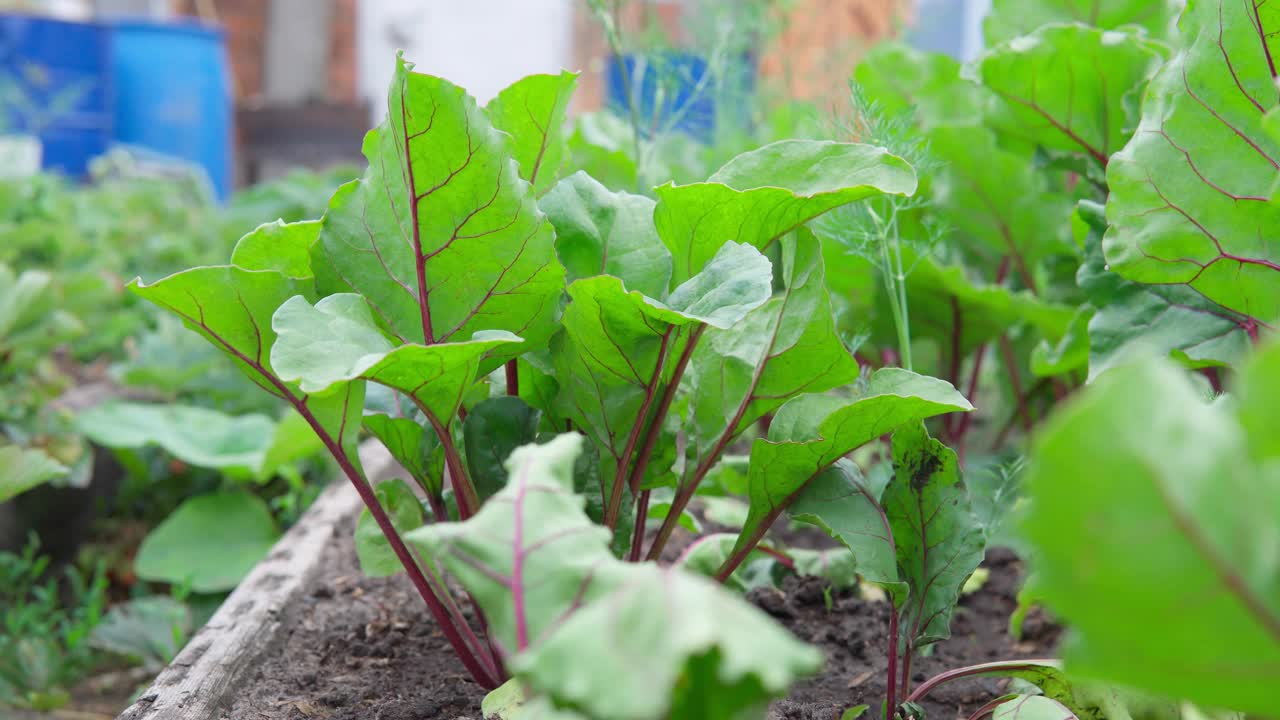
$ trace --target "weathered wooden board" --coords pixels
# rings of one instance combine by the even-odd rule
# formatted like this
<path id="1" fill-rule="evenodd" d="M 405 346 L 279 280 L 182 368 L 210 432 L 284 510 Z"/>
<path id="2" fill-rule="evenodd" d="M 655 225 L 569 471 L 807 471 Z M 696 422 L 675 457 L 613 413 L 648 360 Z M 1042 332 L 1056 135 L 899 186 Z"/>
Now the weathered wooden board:
<path id="1" fill-rule="evenodd" d="M 258 659 L 279 646 L 283 610 L 300 595 L 318 570 L 327 545 L 334 540 L 338 524 L 360 510 L 362 502 L 346 478 L 337 479 L 228 598 L 221 607 L 136 702 L 121 714 L 117 720 L 219 720 L 232 695 L 249 679 Z M 361 461 L 371 481 L 386 479 L 398 467 L 376 439 L 361 446 Z"/>

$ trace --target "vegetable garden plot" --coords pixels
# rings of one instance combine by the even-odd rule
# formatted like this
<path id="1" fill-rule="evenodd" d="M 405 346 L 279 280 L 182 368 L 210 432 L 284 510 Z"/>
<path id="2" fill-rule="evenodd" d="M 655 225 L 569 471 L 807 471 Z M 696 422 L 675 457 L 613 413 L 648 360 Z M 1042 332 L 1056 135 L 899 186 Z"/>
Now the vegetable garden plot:
<path id="1" fill-rule="evenodd" d="M 1001 43 L 968 67 L 890 47 L 860 66 L 854 135 L 880 144 L 782 138 L 736 156 L 702 182 L 658 186 L 652 199 L 607 187 L 562 165 L 570 76 L 530 76 L 483 109 L 461 89 L 398 58 L 385 122 L 366 137 L 367 174 L 337 191 L 322 222 L 263 227 L 243 238 L 228 263 L 134 284 L 134 291 L 183 319 L 307 422 L 365 502 L 354 545 L 366 575 L 405 574 L 473 685 L 489 692 L 483 712 L 509 718 L 763 718 L 770 701 L 822 666 L 822 656 L 736 592 L 773 581 L 768 565 L 829 572 L 833 562 L 781 546 L 776 528 L 791 521 L 818 527 L 852 563 L 858 584 L 883 595 L 887 630 L 869 668 L 884 677 L 885 716 L 923 718 L 929 693 L 959 678 L 1013 677 L 969 710 L 971 717 L 1205 717 L 1220 708 L 1268 716 L 1280 654 L 1279 477 L 1262 429 L 1274 410 L 1277 346 L 1264 344 L 1275 322 L 1276 175 L 1274 48 L 1280 9 L 1259 1 L 1191 1 L 1168 38 L 1142 30 L 1152 8 L 1117 2 L 1074 23 L 1050 23 Z M 1033 570 L 1023 598 L 1056 610 L 1068 628 L 1063 670 L 1055 660 L 994 660 L 917 678 L 918 658 L 951 635 L 955 607 L 991 544 L 1018 548 Z M 673 564 L 657 562 L 679 527 L 698 529 L 695 508 L 714 498 L 736 528 L 696 539 Z M 354 453 L 362 429 L 385 443 L 408 477 L 373 486 Z M 1025 478 L 1011 457 L 1032 438 Z M 1042 3 L 1047 16 L 1071 15 L 1074 4 Z M 1025 481 L 1029 505 L 1003 517 Z"/>

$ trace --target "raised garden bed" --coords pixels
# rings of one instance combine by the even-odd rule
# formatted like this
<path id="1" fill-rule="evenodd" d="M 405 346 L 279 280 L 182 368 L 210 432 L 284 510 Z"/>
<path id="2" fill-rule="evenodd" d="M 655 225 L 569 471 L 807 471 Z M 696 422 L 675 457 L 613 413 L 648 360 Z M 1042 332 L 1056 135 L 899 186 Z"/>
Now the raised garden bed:
<path id="1" fill-rule="evenodd" d="M 228 599 L 222 608 L 119 720 L 303 720 L 307 718 L 405 720 L 476 720 L 485 691 L 469 678 L 405 575 L 373 579 L 362 574 L 351 537 L 361 503 L 347 482 L 333 485 Z M 767 587 L 752 591 L 748 598 L 802 639 L 821 648 L 827 659 L 823 674 L 797 684 L 789 698 L 774 704 L 770 720 L 824 720 L 860 703 L 876 704 L 884 695 L 884 657 L 877 649 L 885 643 L 889 620 L 887 602 L 863 599 L 856 590 L 830 590 L 823 579 L 791 577 L 779 589 Z M 987 557 L 988 582 L 962 600 L 954 621 L 952 639 L 939 645 L 932 656 L 920 660 L 913 678 L 918 682 L 948 668 L 989 661 L 1051 654 L 1057 629 L 1032 617 L 1020 642 L 1006 633 L 1022 569 L 1012 554 L 996 549 Z M 924 706 L 935 717 L 953 717 L 976 708 L 1006 687 L 1007 680 L 987 678 L 951 683 L 935 692 Z M 361 460 L 372 478 L 385 479 L 397 468 L 381 447 L 365 444 Z"/>
<path id="2" fill-rule="evenodd" d="M 203 628 L 193 636 L 185 648 L 138 699 L 119 716 L 121 720 L 218 718 L 231 699 L 242 691 L 242 687 L 261 658 L 268 657 L 284 637 L 285 610 L 307 595 L 309 585 L 322 570 L 334 547 L 350 541 L 350 523 L 360 508 L 360 499 L 348 483 L 338 482 L 329 487 L 290 531 L 276 545 L 268 557 L 256 566 Z M 361 447 L 361 460 L 371 479 L 384 479 L 396 468 L 389 455 L 375 442 Z"/>

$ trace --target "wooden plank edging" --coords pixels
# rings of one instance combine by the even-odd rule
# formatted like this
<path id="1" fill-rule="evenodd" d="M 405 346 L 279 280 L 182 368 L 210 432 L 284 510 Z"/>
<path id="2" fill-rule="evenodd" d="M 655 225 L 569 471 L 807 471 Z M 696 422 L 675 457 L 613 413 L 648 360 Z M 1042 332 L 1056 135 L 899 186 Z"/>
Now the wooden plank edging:
<path id="1" fill-rule="evenodd" d="M 325 490 L 294 527 L 289 530 L 231 594 L 205 626 L 196 633 L 170 665 L 163 670 L 138 700 L 118 716 L 117 720 L 218 720 L 236 692 L 247 682 L 257 660 L 281 644 L 282 611 L 297 598 L 320 569 L 323 556 L 334 539 L 340 523 L 359 511 L 363 505 L 347 478 L 339 477 Z M 373 483 L 385 479 L 398 468 L 394 461 L 375 438 L 361 445 L 360 457 L 367 476 Z"/>

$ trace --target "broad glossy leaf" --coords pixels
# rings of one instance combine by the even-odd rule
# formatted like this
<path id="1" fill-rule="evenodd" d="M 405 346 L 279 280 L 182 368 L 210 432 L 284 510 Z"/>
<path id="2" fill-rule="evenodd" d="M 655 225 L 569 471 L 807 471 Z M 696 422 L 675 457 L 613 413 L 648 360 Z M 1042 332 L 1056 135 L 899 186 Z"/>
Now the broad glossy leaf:
<path id="1" fill-rule="evenodd" d="M 260 226 L 240 239 L 233 250 L 230 264 L 248 270 L 274 270 L 290 278 L 307 279 L 312 278 L 311 263 L 311 250 L 317 239 L 321 228 L 321 221 L 309 221 L 289 223 L 278 220 Z"/>
<path id="2" fill-rule="evenodd" d="M 322 395 L 342 390 L 358 380 L 372 381 L 406 394 L 436 423 L 446 427 L 456 414 L 464 393 L 474 382 L 483 358 L 497 346 L 521 344 L 521 339 L 503 331 L 482 332 L 469 341 L 423 345 L 409 344 L 396 346 L 382 334 L 365 299 L 360 296 L 346 293 L 327 296 L 312 306 L 304 297 L 294 297 L 283 304 L 272 318 L 272 327 L 279 337 L 271 349 L 272 364 L 286 381 L 298 381 L 303 392 Z"/>
<path id="3" fill-rule="evenodd" d="M 616 277 L 600 276 L 579 280 L 568 288 L 571 301 L 564 314 L 565 335 L 553 346 L 562 386 L 564 412 L 608 454 L 614 467 L 622 461 L 628 438 L 636 422 L 646 422 L 641 413 L 646 397 L 655 397 L 670 379 L 670 372 L 693 330 L 699 327 L 730 328 L 768 300 L 772 291 L 772 268 L 768 260 L 751 246 L 728 242 L 701 272 L 675 289 L 664 304 L 628 289 Z M 665 360 L 663 373 L 657 374 L 659 359 Z M 606 468 L 605 479 L 612 479 L 615 470 Z"/>
<path id="4" fill-rule="evenodd" d="M 790 401 L 779 410 L 771 424 L 769 438 L 756 440 L 752 445 L 749 484 L 750 512 L 736 551 L 746 547 L 760 536 L 778 515 L 800 496 L 805 487 L 831 465 L 854 449 L 901 427 L 940 414 L 973 410 L 972 406 L 947 382 L 895 368 L 878 370 L 871 378 L 865 391 L 851 399 L 822 395 L 805 395 Z"/>
<path id="5" fill-rule="evenodd" d="M 1146 29 L 1152 37 L 1160 38 L 1168 34 L 1182 4 L 1179 0 L 993 0 L 990 12 L 984 22 L 984 35 L 988 45 L 996 45 L 1021 35 L 1029 34 L 1041 26 L 1053 23 L 1081 23 L 1101 29 L 1115 29 L 1128 25 L 1138 25 Z"/>
<path id="6" fill-rule="evenodd" d="M 855 556 L 844 548 L 836 548 L 821 550 L 814 550 L 799 548 L 793 548 L 786 551 L 793 561 L 796 574 L 802 577 L 817 577 L 828 581 L 834 588 L 854 588 L 858 582 L 858 569 Z"/>
<path id="7" fill-rule="evenodd" d="M 905 598 L 907 588 L 899 577 L 895 544 L 889 519 L 879 501 L 890 478 L 886 473 L 864 477 L 853 464 L 839 463 L 820 474 L 805 486 L 788 509 L 791 518 L 818 527 L 845 546 L 844 554 L 852 558 L 856 572 L 868 581 L 884 587 L 900 602 Z"/>
<path id="8" fill-rule="evenodd" d="M 200 467 L 257 474 L 263 467 L 276 430 L 276 422 L 266 416 L 255 414 L 232 416 L 204 407 L 173 404 L 153 404 L 110 402 L 93 407 L 79 414 L 76 420 L 76 428 L 92 441 L 105 447 L 137 449 L 154 444 L 182 461 Z"/>
<path id="9" fill-rule="evenodd" d="M 1034 166 L 1029 157 L 1000 148 L 992 131 L 982 126 L 944 126 L 929 131 L 929 152 L 946 166 L 930 187 L 936 213 L 952 228 L 970 238 L 983 249 L 978 255 L 998 264 L 999 258 L 1009 256 L 1015 264 L 1012 271 L 1020 277 L 1032 275 L 1037 264 L 1049 254 L 1072 254 L 1066 230 L 1071 211 L 1070 202 L 1064 195 L 1047 187 L 1043 170 Z M 987 277 L 995 277 L 995 268 L 988 266 Z"/>
<path id="10" fill-rule="evenodd" d="M 785 288 L 733 327 L 708 329 L 693 354 L 690 371 L 692 393 L 690 397 L 691 440 L 698 459 L 705 459 L 726 431 L 733 438 L 764 415 L 776 409 L 800 392 L 821 392 L 850 382 L 858 376 L 858 364 L 838 338 L 824 277 L 823 260 L 818 240 L 807 230 L 782 243 L 782 274 Z"/>
<path id="11" fill-rule="evenodd" d="M 1065 334 L 1074 312 L 1072 307 L 1047 303 L 1026 291 L 1013 291 L 1006 287 L 973 282 L 963 266 L 941 266 L 930 257 L 919 259 L 907 281 L 912 336 L 936 339 L 943 358 L 951 360 L 953 349 L 958 348 L 962 360 L 983 344 L 1009 332 L 1012 327 L 1028 324 L 1041 336 L 1057 339 Z M 886 317 L 874 326 L 879 336 L 892 337 L 893 330 Z"/>
<path id="12" fill-rule="evenodd" d="M 404 539 L 438 561 L 459 580 L 486 612 L 491 636 L 507 653 L 514 654 L 539 641 L 556 628 L 562 615 L 578 602 L 590 602 L 608 589 L 596 581 L 596 571 L 615 561 L 608 548 L 609 532 L 586 517 L 583 498 L 573 493 L 574 467 L 584 437 L 570 432 L 544 445 L 526 445 L 512 454 L 506 465 L 510 476 L 507 485 L 466 522 L 428 525 L 406 534 Z"/>
<path id="13" fill-rule="evenodd" d="M 985 540 L 983 528 L 971 511 L 968 493 L 962 480 L 955 452 L 939 441 L 930 437 L 922 422 L 897 429 L 893 437 L 894 478 L 885 490 L 882 502 L 894 538 L 901 577 L 911 590 L 903 605 L 900 621 L 900 636 L 912 650 L 950 637 L 950 621 L 962 587 L 984 557 Z"/>
<path id="14" fill-rule="evenodd" d="M 1110 269 L 1137 283 L 1186 285 L 1225 308 L 1268 324 L 1280 315 L 1280 248 L 1274 241 L 1274 229 L 1280 226 L 1280 206 L 1269 197 L 1280 165 L 1280 140 L 1264 131 L 1264 114 L 1277 107 L 1279 95 L 1274 80 L 1276 55 L 1280 55 L 1280 5 L 1253 0 L 1190 0 L 1180 22 L 1180 50 L 1153 79 L 1143 99 L 1141 121 L 1132 140 L 1108 165 L 1107 180 L 1111 190 L 1107 207 L 1108 230 L 1102 244 Z"/>
<path id="15" fill-rule="evenodd" d="M 268 358 L 277 336 L 272 326 L 272 315 L 286 300 L 307 290 L 307 284 L 273 271 L 250 271 L 232 266 L 213 266 L 188 270 L 148 285 L 136 280 L 129 285 L 132 291 L 183 319 L 185 324 L 198 332 L 233 360 L 258 385 L 269 392 L 285 399 L 324 435 L 326 445 L 342 449 L 358 469 L 357 443 L 364 397 L 363 384 L 351 384 L 343 391 L 323 397 L 311 396 L 278 377 Z"/>
<path id="16" fill-rule="evenodd" d="M 674 259 L 673 281 L 681 282 L 700 271 L 726 242 L 735 241 L 763 249 L 783 235 L 830 210 L 863 199 L 884 194 L 911 195 L 916 189 L 916 176 L 908 163 L 881 148 L 859 144 L 806 140 L 783 140 L 740 155 L 729 162 L 703 183 L 679 186 L 668 184 L 657 189 L 658 203 L 655 213 L 656 228 Z"/>
<path id="17" fill-rule="evenodd" d="M 978 80 L 1005 101 L 988 121 L 1005 133 L 1051 150 L 1083 153 L 1105 167 L 1111 154 L 1123 148 L 1132 124 L 1126 120 L 1125 97 L 1142 86 L 1161 59 L 1162 46 L 1134 31 L 1101 30 L 1081 25 L 1049 25 L 987 51 L 971 68 Z"/>
<path id="18" fill-rule="evenodd" d="M 924 128 L 932 128 L 944 125 L 980 125 L 988 94 L 982 87 L 961 78 L 961 65 L 948 55 L 923 51 L 899 42 L 879 42 L 858 63 L 854 71 L 854 78 L 869 100 L 874 101 L 882 111 L 891 117 L 911 116 L 917 125 Z"/>
<path id="19" fill-rule="evenodd" d="M 1048 339 L 1042 339 L 1034 349 L 1030 358 L 1030 366 L 1033 374 L 1042 377 L 1048 377 L 1067 374 L 1082 369 L 1087 369 L 1089 362 L 1089 323 L 1097 312 L 1092 305 L 1086 304 L 1079 307 L 1068 325 L 1065 334 L 1055 342 L 1050 343 Z"/>
<path id="20" fill-rule="evenodd" d="M 354 532 L 354 545 L 361 569 L 368 577 L 384 577 L 394 575 L 404 571 L 404 566 L 392 550 L 388 541 L 366 507 L 361 513 Z M 374 493 L 392 524 L 401 535 L 422 526 L 425 520 L 422 504 L 413 491 L 402 479 L 394 478 L 374 485 Z"/>
<path id="21" fill-rule="evenodd" d="M 816 671 L 822 663 L 821 653 L 797 640 L 760 611 L 710 579 L 669 567 L 647 563 L 620 565 L 618 589 L 575 612 L 547 641 L 512 659 L 511 669 L 535 687 L 548 688 L 555 701 L 602 720 L 658 720 L 662 718 L 693 718 L 721 720 L 762 715 L 769 699 L 782 695 L 796 678 Z"/>
<path id="22" fill-rule="evenodd" d="M 140 546 L 134 565 L 139 578 L 150 581 L 189 586 L 195 592 L 223 592 L 233 589 L 248 572 L 267 555 L 280 534 L 270 510 L 262 499 L 245 492 L 223 492 L 201 495 L 187 500 L 149 533 Z"/>
<path id="23" fill-rule="evenodd" d="M 653 220 L 655 201 L 643 196 L 611 191 L 584 172 L 578 172 L 557 184 L 539 203 L 556 230 L 556 251 L 566 269 L 569 282 L 599 275 L 611 275 L 621 279 L 628 288 L 657 299 L 665 298 L 670 286 L 672 258 L 669 251 L 659 237 Z"/>
<path id="24" fill-rule="evenodd" d="M 521 447 L 508 460 L 509 483 L 469 521 L 425 526 L 408 534 L 406 539 L 438 560 L 463 583 L 484 609 L 494 641 L 507 651 L 507 667 L 537 694 L 598 720 L 657 720 L 664 717 L 699 717 L 728 720 L 780 693 L 800 674 L 817 669 L 819 654 L 795 640 L 760 612 L 715 584 L 671 568 L 621 562 L 610 553 L 608 531 L 588 519 L 581 497 L 572 494 L 575 462 L 585 438 L 570 432 L 544 445 Z M 684 706 L 705 695 L 713 695 L 725 706 L 706 713 L 682 714 Z"/>
<path id="25" fill-rule="evenodd" d="M 0 447 L 0 503 L 5 502 L 37 486 L 65 475 L 68 469 L 40 450 L 24 448 L 11 445 Z"/>
<path id="26" fill-rule="evenodd" d="M 693 573 L 708 577 L 715 577 L 717 572 L 730 555 L 737 540 L 736 533 L 714 533 L 699 537 L 682 552 L 674 565 Z M 745 573 L 746 567 L 751 561 L 764 557 L 763 553 L 755 552 L 730 577 L 723 581 L 723 585 L 737 592 L 745 592 L 751 588 Z"/>
<path id="27" fill-rule="evenodd" d="M 363 427 L 379 439 L 399 465 L 428 493 L 438 496 L 442 489 L 444 459 L 442 446 L 434 430 L 409 398 L 389 388 L 375 384 L 367 388 Z"/>
<path id="28" fill-rule="evenodd" d="M 504 463 L 513 451 L 536 440 L 542 415 L 518 397 L 499 397 L 482 402 L 469 412 L 463 424 L 462 432 L 468 473 L 482 502 L 502 489 L 508 483 L 508 473 Z"/>
<path id="29" fill-rule="evenodd" d="M 1274 680 L 1280 664 L 1280 532 L 1280 477 L 1274 462 L 1262 462 L 1250 450 L 1257 445 L 1226 402 L 1207 404 L 1182 370 L 1163 360 L 1113 369 L 1099 377 L 1040 431 L 1026 483 L 1033 502 L 1021 531 L 1035 548 L 1038 593 L 1075 631 L 1063 654 L 1073 672 L 1209 705 L 1265 714 L 1274 708 Z M 1280 372 L 1280 354 L 1271 351 L 1243 373 L 1236 391 L 1244 399 L 1261 390 Z M 1080 458 L 1088 457 L 1087 472 L 1081 472 Z"/>
<path id="30" fill-rule="evenodd" d="M 530 183 L 537 195 L 541 195 L 556 183 L 566 152 L 565 126 L 568 107 L 577 84 L 577 74 L 564 71 L 557 75 L 544 74 L 527 76 L 500 92 L 485 108 L 485 113 L 494 127 L 512 136 L 511 154 L 519 165 L 521 177 Z"/>
<path id="31" fill-rule="evenodd" d="M 445 80 L 413 72 L 412 65 L 398 57 L 389 95 L 387 120 L 365 138 L 364 151 L 370 166 L 364 178 L 341 187 L 330 202 L 312 262 L 322 294 L 354 292 L 364 296 L 381 324 L 403 343 L 446 343 L 469 339 L 478 331 L 503 330 L 523 336 L 531 348 L 543 344 L 553 332 L 564 273 L 555 256 L 552 228 L 537 208 L 531 186 L 520 177 L 511 138 L 494 127 L 468 94 Z M 485 360 L 488 370 L 522 348 L 510 347 Z"/>
<path id="32" fill-rule="evenodd" d="M 1085 258 L 1077 273 L 1077 283 L 1098 309 L 1089 321 L 1089 375 L 1092 379 L 1121 359 L 1132 345 L 1141 344 L 1193 368 L 1232 365 L 1250 349 L 1250 319 L 1210 301 L 1194 289 L 1181 285 L 1142 284 L 1128 280 L 1110 269 L 1103 256 L 1103 234 L 1106 229 L 1100 206 L 1090 203 L 1080 203 L 1078 214 L 1088 225 L 1088 234 L 1085 240 Z"/>

